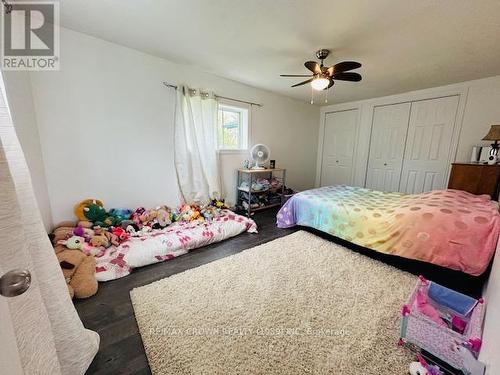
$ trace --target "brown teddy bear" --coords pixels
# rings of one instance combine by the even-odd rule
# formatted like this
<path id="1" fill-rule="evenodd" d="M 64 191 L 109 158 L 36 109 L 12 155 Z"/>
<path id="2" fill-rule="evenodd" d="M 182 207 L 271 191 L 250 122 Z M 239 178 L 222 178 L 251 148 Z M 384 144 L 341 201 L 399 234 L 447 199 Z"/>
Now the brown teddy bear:
<path id="1" fill-rule="evenodd" d="M 61 240 L 65 240 L 72 236 L 75 228 L 75 226 L 70 224 L 71 223 L 61 223 L 64 225 L 60 225 L 56 227 L 50 235 L 49 235 L 51 240 L 54 245 L 58 243 Z"/>
<path id="2" fill-rule="evenodd" d="M 70 250 L 63 246 L 61 248 L 58 244 L 55 248 L 57 258 L 58 258 L 64 276 L 66 280 L 71 298 L 87 298 L 97 293 L 98 285 L 95 275 L 96 261 L 93 256 L 88 256 L 77 250 Z"/>

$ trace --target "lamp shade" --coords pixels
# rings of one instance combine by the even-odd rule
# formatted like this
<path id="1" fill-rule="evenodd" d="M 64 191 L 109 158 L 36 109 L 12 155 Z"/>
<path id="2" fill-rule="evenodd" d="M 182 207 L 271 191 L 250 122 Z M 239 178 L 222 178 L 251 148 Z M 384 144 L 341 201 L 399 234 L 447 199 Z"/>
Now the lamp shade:
<path id="1" fill-rule="evenodd" d="M 330 82 L 330 80 L 326 78 L 323 77 L 319 77 L 310 82 L 313 89 L 319 91 L 324 89 L 327 88 Z"/>
<path id="2" fill-rule="evenodd" d="M 491 125 L 490 129 L 486 136 L 483 137 L 482 140 L 488 140 L 495 141 L 500 140 L 500 125 Z"/>

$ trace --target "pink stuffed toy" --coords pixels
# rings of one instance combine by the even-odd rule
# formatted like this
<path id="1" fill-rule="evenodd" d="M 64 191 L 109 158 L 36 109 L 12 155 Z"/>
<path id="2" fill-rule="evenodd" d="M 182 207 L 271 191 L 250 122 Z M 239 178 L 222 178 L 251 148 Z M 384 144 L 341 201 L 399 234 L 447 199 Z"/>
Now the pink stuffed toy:
<path id="1" fill-rule="evenodd" d="M 419 290 L 417 293 L 415 301 L 415 305 L 418 311 L 425 315 L 433 321 L 442 326 L 447 326 L 445 322 L 441 319 L 441 315 L 439 314 L 438 310 L 428 303 L 426 294 Z"/>

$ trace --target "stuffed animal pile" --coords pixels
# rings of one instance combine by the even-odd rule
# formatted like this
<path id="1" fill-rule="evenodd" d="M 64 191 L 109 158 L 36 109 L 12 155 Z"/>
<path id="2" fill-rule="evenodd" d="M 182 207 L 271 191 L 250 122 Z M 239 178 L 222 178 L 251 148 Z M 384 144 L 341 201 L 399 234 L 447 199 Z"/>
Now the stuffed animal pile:
<path id="1" fill-rule="evenodd" d="M 77 222 L 63 222 L 56 227 L 50 236 L 66 280 L 71 297 L 86 298 L 94 295 L 97 291 L 97 283 L 95 276 L 96 257 L 103 256 L 107 248 L 119 245 L 129 240 L 130 237 L 141 236 L 155 229 L 162 229 L 175 222 L 195 222 L 210 221 L 223 214 L 223 210 L 228 208 L 223 200 L 213 199 L 209 204 L 202 206 L 195 204 L 182 204 L 175 211 L 164 205 L 151 209 L 140 207 L 134 210 L 119 208 L 113 208 L 107 211 L 102 201 L 97 199 L 86 199 L 75 205 L 74 212 L 78 220 Z"/>

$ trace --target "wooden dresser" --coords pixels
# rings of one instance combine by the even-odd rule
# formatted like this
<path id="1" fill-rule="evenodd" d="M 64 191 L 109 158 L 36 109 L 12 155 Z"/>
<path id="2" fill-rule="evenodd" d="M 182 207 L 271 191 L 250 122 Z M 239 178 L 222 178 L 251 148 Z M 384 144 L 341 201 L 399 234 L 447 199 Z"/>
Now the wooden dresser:
<path id="1" fill-rule="evenodd" d="M 491 165 L 476 163 L 452 163 L 452 168 L 448 185 L 448 189 L 454 189 L 463 190 L 475 194 L 487 194 L 491 196 L 493 200 L 498 200 L 500 176 L 500 164 Z"/>

